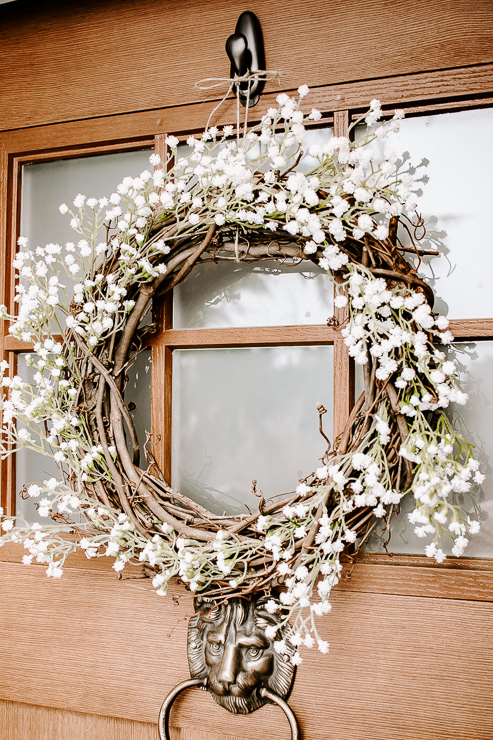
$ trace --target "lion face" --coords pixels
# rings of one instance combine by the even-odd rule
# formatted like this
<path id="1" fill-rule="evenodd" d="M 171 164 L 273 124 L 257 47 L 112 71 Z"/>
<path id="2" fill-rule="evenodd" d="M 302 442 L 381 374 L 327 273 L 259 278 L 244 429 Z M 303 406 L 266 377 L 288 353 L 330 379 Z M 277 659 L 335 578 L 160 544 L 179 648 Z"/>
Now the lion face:
<path id="1" fill-rule="evenodd" d="M 237 598 L 216 607 L 203 600 L 196 599 L 197 614 L 190 620 L 188 654 L 191 676 L 195 678 L 207 678 L 207 686 L 217 703 L 234 713 L 248 713 L 257 709 L 267 701 L 259 696 L 259 689 L 264 685 L 282 698 L 287 698 L 295 670 L 289 659 L 294 651 L 287 640 L 288 653 L 279 656 L 274 650 L 273 641 L 265 636 L 265 627 L 276 622 L 276 618 L 265 611 L 262 597 L 248 601 Z M 289 628 L 282 633 L 284 638 L 289 637 Z"/>

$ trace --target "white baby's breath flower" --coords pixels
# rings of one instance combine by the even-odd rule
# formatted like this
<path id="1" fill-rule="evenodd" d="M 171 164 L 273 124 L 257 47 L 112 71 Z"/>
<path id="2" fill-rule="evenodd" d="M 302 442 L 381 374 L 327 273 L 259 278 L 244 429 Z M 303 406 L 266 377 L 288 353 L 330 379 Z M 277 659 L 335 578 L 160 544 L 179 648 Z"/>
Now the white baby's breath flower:
<path id="1" fill-rule="evenodd" d="M 283 639 L 274 642 L 274 649 L 276 653 L 280 654 L 284 654 L 287 652 L 287 648 L 286 641 Z"/>
<path id="2" fill-rule="evenodd" d="M 342 295 L 337 295 L 334 299 L 334 304 L 337 308 L 341 308 L 345 307 L 348 303 L 348 301 L 347 296 L 340 294 Z"/>

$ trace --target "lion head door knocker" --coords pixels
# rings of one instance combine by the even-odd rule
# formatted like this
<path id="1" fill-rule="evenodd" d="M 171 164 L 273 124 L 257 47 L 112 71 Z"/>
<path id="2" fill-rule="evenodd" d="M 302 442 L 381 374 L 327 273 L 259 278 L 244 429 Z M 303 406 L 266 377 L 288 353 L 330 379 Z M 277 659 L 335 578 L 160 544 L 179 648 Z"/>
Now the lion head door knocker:
<path id="1" fill-rule="evenodd" d="M 296 718 L 286 702 L 294 679 L 295 667 L 290 660 L 295 651 L 289 640 L 292 631 L 288 625 L 278 629 L 273 637 L 269 636 L 279 621 L 277 615 L 269 613 L 265 607 L 268 598 L 262 595 L 250 599 L 234 598 L 225 603 L 217 604 L 199 597 L 195 599 L 195 614 L 189 622 L 188 635 L 188 657 L 191 679 L 183 682 L 170 692 L 162 706 L 159 718 L 160 740 L 169 740 L 169 716 L 173 700 L 185 689 L 194 686 L 200 687 L 208 691 L 219 705 L 236 714 L 246 714 L 254 711 L 267 703 L 276 703 L 284 710 L 290 724 L 292 740 L 299 740 L 299 731 Z M 274 647 L 274 640 L 283 641 L 284 653 L 277 652 Z"/>

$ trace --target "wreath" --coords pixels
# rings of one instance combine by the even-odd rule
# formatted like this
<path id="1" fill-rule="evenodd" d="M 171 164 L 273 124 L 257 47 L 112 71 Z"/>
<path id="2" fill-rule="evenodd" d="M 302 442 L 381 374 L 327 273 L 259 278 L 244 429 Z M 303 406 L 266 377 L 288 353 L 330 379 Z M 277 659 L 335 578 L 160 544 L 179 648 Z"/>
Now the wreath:
<path id="1" fill-rule="evenodd" d="M 413 495 L 416 507 L 409 517 L 418 536 L 431 538 L 425 553 L 440 562 L 445 558 L 441 539 L 453 538 L 452 555 L 460 555 L 479 525 L 460 510 L 453 497 L 483 480 L 470 445 L 453 429 L 446 411 L 450 403 L 463 404 L 468 397 L 459 389 L 455 364 L 440 347 L 453 341 L 446 318 L 433 313 L 433 291 L 418 274 L 424 226 L 416 211 L 419 182 L 389 146 L 380 158 L 373 146 L 398 129 L 402 111 L 383 121 L 380 103 L 372 100 L 369 112 L 351 125 L 348 137 L 328 137 L 325 145 L 308 150 L 316 165 L 307 175 L 297 169 L 305 151 L 306 126 L 321 119 L 319 110 L 301 110 L 308 88 L 301 86 L 297 100 L 282 93 L 257 125 L 235 135 L 234 127 L 208 128 L 202 136 L 187 139 L 192 154 L 181 158 L 178 138 L 167 136 L 167 161 L 154 154 L 149 159 L 155 170 L 125 178 L 108 200 L 76 196 L 73 209 L 60 206 L 81 238 L 77 243 L 31 248 L 21 236 L 14 264 L 20 278 L 16 289 L 17 315 L 9 317 L 10 335 L 35 344 L 28 361 L 35 373 L 32 385 L 2 368 L 3 457 L 24 446 L 54 458 L 61 476 L 25 486 L 24 494 L 37 499 L 39 515 L 53 521 L 43 526 L 3 517 L 1 545 L 7 539 L 24 544 L 24 563 L 46 562 L 48 576 L 60 578 L 66 556 L 81 547 L 88 558 L 112 555 L 117 573 L 131 562 L 141 562 L 158 594 L 165 595 L 169 579 L 176 577 L 194 592 L 215 602 L 262 591 L 280 596 L 267 602 L 268 610 L 280 612 L 281 624 L 292 620 L 294 646 L 306 645 L 327 653 L 328 645 L 317 636 L 315 617 L 330 612 L 330 591 L 340 578 L 342 553 L 354 554 L 380 521 L 387 527 L 403 496 Z M 128 370 L 146 345 L 146 337 L 156 326 L 145 321 L 154 301 L 185 279 L 197 264 L 234 259 L 239 262 L 312 260 L 334 276 L 337 308 L 347 306 L 347 320 L 341 331 L 351 357 L 363 368 L 364 390 L 354 406 L 343 433 L 330 445 L 317 467 L 282 498 L 260 499 L 258 512 L 219 517 L 170 486 L 152 456 L 152 436 L 148 436 L 144 463 L 140 459 L 140 444 L 124 396 Z M 73 295 L 67 295 L 63 275 L 79 277 Z M 352 141 L 352 131 L 365 121 L 367 130 Z M 276 641 L 277 652 L 287 651 L 282 639 Z M 302 662 L 297 649 L 292 662 Z"/>

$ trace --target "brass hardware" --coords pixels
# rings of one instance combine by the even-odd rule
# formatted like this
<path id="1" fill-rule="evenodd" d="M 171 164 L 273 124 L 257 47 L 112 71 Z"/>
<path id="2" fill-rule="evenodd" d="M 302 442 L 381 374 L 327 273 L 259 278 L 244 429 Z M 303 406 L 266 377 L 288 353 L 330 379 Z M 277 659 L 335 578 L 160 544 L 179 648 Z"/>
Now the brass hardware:
<path id="1" fill-rule="evenodd" d="M 169 717 L 173 703 L 180 693 L 188 688 L 197 687 L 205 689 L 207 681 L 206 679 L 189 679 L 176 686 L 169 694 L 163 703 L 159 714 L 158 725 L 160 740 L 171 740 L 169 732 Z M 291 740 L 301 740 L 301 736 L 295 714 L 291 709 L 287 703 L 273 692 L 265 688 L 260 689 L 260 695 L 279 706 L 284 712 L 288 720 L 291 730 Z"/>
<path id="2" fill-rule="evenodd" d="M 224 603 L 218 604 L 199 597 L 195 599 L 196 615 L 190 620 L 188 632 L 188 658 L 191 677 L 195 679 L 207 679 L 207 688 L 216 702 L 231 712 L 245 714 L 254 711 L 266 703 L 267 699 L 260 694 L 260 688 L 268 688 L 284 700 L 288 695 L 294 678 L 295 668 L 290 659 L 296 650 L 289 641 L 291 630 L 289 625 L 279 629 L 274 638 L 266 637 L 265 630 L 269 627 L 276 627 L 279 623 L 278 613 L 270 614 L 265 607 L 270 598 L 262 594 L 248 599 L 235 597 Z M 282 655 L 274 650 L 274 640 L 285 640 L 285 651 Z"/>
<path id="3" fill-rule="evenodd" d="M 226 602 L 217 604 L 205 598 L 197 597 L 194 602 L 196 614 L 190 619 L 188 631 L 188 658 L 191 678 L 181 683 L 172 690 L 163 703 L 159 717 L 159 731 L 161 740 L 169 740 L 169 716 L 172 704 L 180 693 L 190 687 L 200 687 L 208 691 L 217 703 L 234 714 L 247 714 L 270 702 L 277 704 L 284 710 L 290 724 L 292 740 L 299 740 L 299 731 L 295 715 L 286 703 L 294 679 L 295 667 L 291 660 L 295 650 L 289 639 L 292 633 L 289 625 L 280 626 L 279 614 L 267 610 L 267 603 L 274 601 L 263 593 L 249 598 L 233 598 Z M 275 651 L 274 641 L 282 642 L 282 652 Z M 266 637 L 266 629 L 270 627 L 275 636 Z"/>
<path id="4" fill-rule="evenodd" d="M 274 693 L 263 687 L 260 691 L 260 696 L 267 698 L 274 703 L 281 707 L 286 715 L 290 725 L 291 731 L 291 740 L 301 740 L 299 728 L 296 717 L 294 713 L 286 702 Z"/>
<path id="5" fill-rule="evenodd" d="M 170 740 L 169 729 L 169 717 L 172 705 L 175 700 L 180 693 L 188 688 L 198 686 L 205 688 L 206 680 L 194 679 L 189 679 L 178 684 L 167 696 L 161 707 L 158 720 L 158 725 L 160 740 Z"/>

